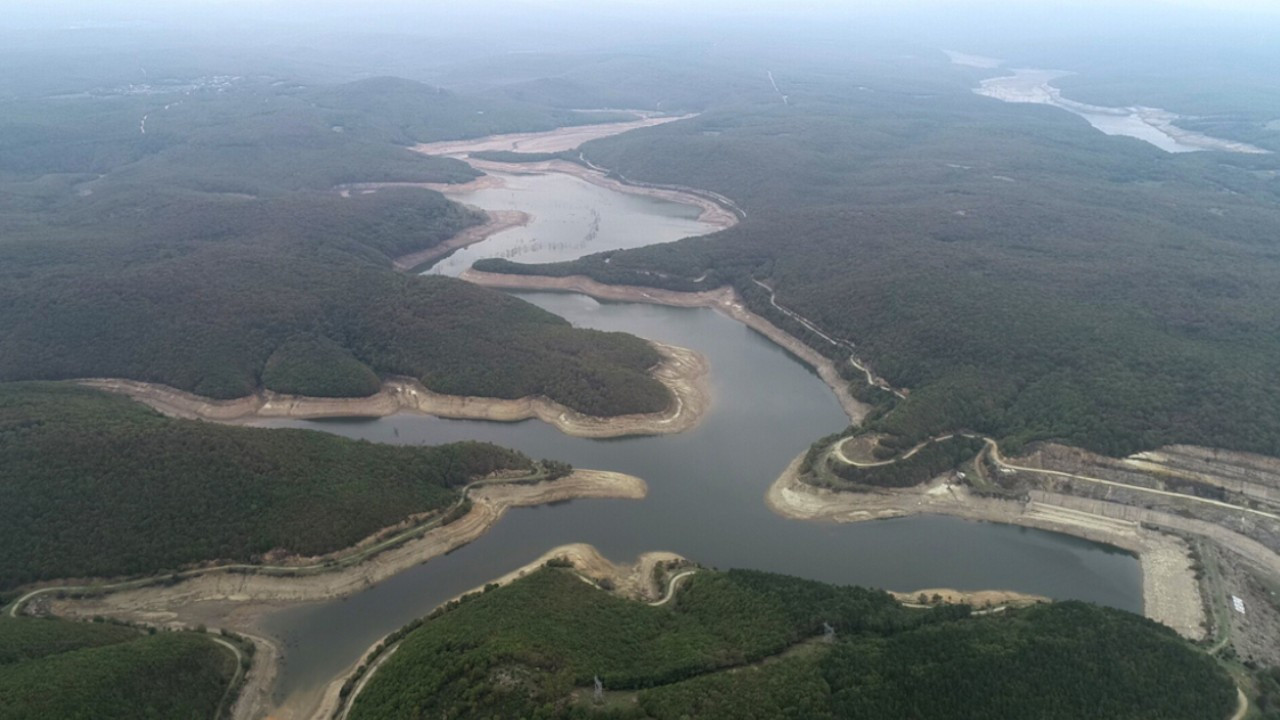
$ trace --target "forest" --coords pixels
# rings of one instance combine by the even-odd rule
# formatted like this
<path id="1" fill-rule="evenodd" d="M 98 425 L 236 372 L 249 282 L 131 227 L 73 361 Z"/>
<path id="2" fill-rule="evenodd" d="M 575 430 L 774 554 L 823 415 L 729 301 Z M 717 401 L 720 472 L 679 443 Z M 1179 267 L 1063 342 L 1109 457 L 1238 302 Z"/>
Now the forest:
<path id="1" fill-rule="evenodd" d="M 7 720 L 122 720 L 136 718 L 215 720 L 239 665 L 231 651 L 202 634 L 186 632 L 146 633 L 134 628 L 106 623 L 85 623 L 43 618 L 12 618 L 0 616 L 0 718 Z"/>
<path id="2" fill-rule="evenodd" d="M 34 383 L 0 383 L 0 547 L 0 591 L 46 579 L 155 574 L 210 560 L 256 562 L 272 550 L 314 556 L 343 549 L 414 514 L 443 509 L 457 500 L 456 487 L 499 470 L 532 470 L 532 461 L 518 453 L 482 443 L 469 442 L 435 447 L 405 447 L 354 441 L 316 431 L 245 428 L 166 418 L 133 400 L 71 385 Z"/>
<path id="3" fill-rule="evenodd" d="M 881 591 L 831 585 L 754 571 L 700 572 L 685 583 L 669 606 L 649 607 L 584 584 L 567 568 L 546 568 L 504 587 L 480 593 L 426 621 L 410 632 L 353 702 L 351 718 L 448 717 L 604 718 L 629 719 L 851 718 L 990 719 L 1107 717 L 1111 720 L 1226 718 L 1235 706 L 1234 684 L 1217 663 L 1164 627 L 1132 614 L 1071 601 L 977 616 L 966 605 L 908 610 Z M 597 703 L 592 687 L 597 676 L 604 686 L 604 697 Z"/>
<path id="4" fill-rule="evenodd" d="M 589 275 L 603 282 L 698 290 L 732 284 L 753 310 L 794 330 L 769 297 L 844 341 L 839 349 L 802 330 L 795 333 L 820 351 L 843 359 L 853 352 L 910 397 L 875 422 L 875 429 L 915 441 L 959 429 L 992 435 L 1014 451 L 1032 440 L 1055 440 L 1115 456 L 1178 442 L 1280 455 L 1280 307 L 1280 259 L 1273 244 L 1280 221 L 1280 180 L 1259 171 L 1261 157 L 1211 153 L 1170 155 L 1137 140 L 1105 136 L 1064 111 L 999 103 L 970 93 L 982 73 L 919 57 L 883 77 L 855 64 L 841 73 L 794 72 L 787 80 L 790 105 L 749 105 L 584 145 L 586 159 L 631 180 L 697 186 L 731 197 L 748 211 L 745 223 L 712 236 L 588 257 L 573 263 L 519 267 L 500 259 L 482 264 L 489 271 Z"/>
<path id="5" fill-rule="evenodd" d="M 844 463 L 828 456 L 827 469 L 842 481 L 856 487 L 901 488 L 914 486 L 927 481 L 977 455 L 984 446 L 983 440 L 958 436 L 930 443 L 910 457 L 884 465 L 861 467 Z"/>
<path id="6" fill-rule="evenodd" d="M 389 376 L 409 376 L 442 393 L 509 398 L 541 395 L 594 416 L 661 411 L 671 402 L 670 393 L 647 373 L 660 358 L 651 345 L 628 335 L 575 330 L 559 318 L 504 295 L 445 278 L 408 277 L 393 272 L 392 258 L 436 245 L 484 218 L 428 189 L 398 187 L 340 196 L 335 184 L 392 181 L 464 182 L 477 174 L 461 162 L 418 155 L 403 147 L 412 142 L 600 119 L 592 114 L 574 118 L 509 101 L 469 99 L 410 81 L 376 80 L 307 89 L 248 81 L 217 93 L 180 95 L 164 110 L 151 113 L 147 133 L 137 133 L 143 99 L 129 95 L 73 101 L 24 100 L 0 124 L 0 368 L 0 381 L 116 377 L 155 382 L 215 398 L 242 397 L 263 388 L 293 394 L 339 397 L 370 395 Z M 132 135 L 118 130 L 127 116 Z"/>

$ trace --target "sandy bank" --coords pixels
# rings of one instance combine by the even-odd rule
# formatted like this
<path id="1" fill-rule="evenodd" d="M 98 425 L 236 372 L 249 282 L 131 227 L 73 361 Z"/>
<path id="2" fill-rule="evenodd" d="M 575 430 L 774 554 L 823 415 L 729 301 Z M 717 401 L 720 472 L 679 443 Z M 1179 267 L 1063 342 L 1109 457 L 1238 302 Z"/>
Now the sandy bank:
<path id="1" fill-rule="evenodd" d="M 671 391 L 674 401 L 669 409 L 660 413 L 622 415 L 604 418 L 583 414 L 541 396 L 510 399 L 444 395 L 430 391 L 413 379 L 386 380 L 380 393 L 364 398 L 320 398 L 285 395 L 268 391 L 233 400 L 214 400 L 157 384 L 121 379 L 89 379 L 78 381 L 82 385 L 127 396 L 172 417 L 238 424 L 269 418 L 384 417 L 406 411 L 448 418 L 511 422 L 537 418 L 567 434 L 580 437 L 601 438 L 679 433 L 698 425 L 710 403 L 706 378 L 709 367 L 704 357 L 691 350 L 653 342 L 664 359 L 651 374 Z"/>
<path id="2" fill-rule="evenodd" d="M 412 147 L 415 152 L 436 156 L 445 156 L 464 160 L 475 169 L 489 174 L 464 184 L 414 184 L 450 195 L 456 195 L 503 186 L 503 181 L 491 173 L 520 174 L 557 173 L 569 175 L 613 191 L 655 198 L 701 208 L 699 221 L 720 228 L 735 226 L 743 212 L 732 200 L 716 193 L 675 186 L 665 186 L 625 181 L 609 175 L 606 170 L 583 160 L 584 164 L 559 160 L 525 163 L 510 163 L 489 161 L 468 157 L 472 153 L 487 151 L 509 151 L 530 154 L 563 152 L 576 149 L 586 142 L 693 117 L 686 115 L 675 117 L 648 117 L 635 121 L 563 128 L 545 132 L 493 136 L 469 140 L 422 144 Z M 349 193 L 357 188 L 367 191 L 372 188 L 406 184 L 394 183 L 342 187 L 342 192 Z"/>
<path id="3" fill-rule="evenodd" d="M 1146 141 L 1169 152 L 1184 152 L 1200 150 L 1211 150 L 1248 154 L 1270 154 L 1270 151 L 1244 142 L 1214 137 L 1179 127 L 1175 123 L 1184 117 L 1162 109 L 1142 106 L 1112 107 L 1099 106 L 1067 99 L 1052 81 L 1074 73 L 1062 71 L 1031 69 L 1014 69 L 1012 75 L 983 79 L 974 93 L 1009 103 L 1023 103 L 1049 105 L 1070 112 L 1086 119 L 1098 130 L 1111 135 L 1120 134 Z M 1159 142 L 1152 135 L 1154 131 L 1165 141 Z"/>
<path id="4" fill-rule="evenodd" d="M 1180 529 L 1179 517 L 1138 508 L 1033 490 L 1027 502 L 980 497 L 969 492 L 967 488 L 935 481 L 922 488 L 871 493 L 844 493 L 813 487 L 798 477 L 802 456 L 796 458 L 766 493 L 766 504 L 776 513 L 792 519 L 834 522 L 854 522 L 929 513 L 951 515 L 973 520 L 1012 524 L 1063 533 L 1118 547 L 1138 555 L 1142 570 L 1144 614 L 1195 640 L 1204 637 L 1206 620 L 1189 547 L 1179 538 L 1147 528 L 1150 524 Z"/>
<path id="5" fill-rule="evenodd" d="M 84 619 L 99 615 L 164 627 L 192 627 L 198 625 L 232 629 L 249 637 L 259 647 L 244 690 L 236 705 L 235 718 L 257 718 L 275 704 L 270 695 L 281 654 L 274 643 L 262 637 L 259 622 L 266 613 L 289 604 L 326 600 L 346 596 L 477 539 L 498 522 L 508 509 L 585 498 L 643 499 L 647 494 L 647 484 L 639 478 L 614 472 L 579 470 L 559 480 L 533 484 L 491 484 L 471 490 L 471 512 L 456 521 L 426 532 L 420 537 L 383 552 L 355 566 L 315 575 L 283 576 L 211 572 L 168 587 L 158 586 L 124 590 L 100 597 L 79 600 L 42 598 L 43 609 L 57 616 Z M 290 699 L 290 706 L 273 710 L 272 717 L 284 718 L 310 717 L 318 696 L 309 694 Z M 310 563 L 323 558 L 296 558 L 297 563 Z M 597 561 L 593 567 L 606 567 Z"/>
<path id="6" fill-rule="evenodd" d="M 589 141 L 619 134 L 633 130 L 655 126 L 690 118 L 694 115 L 649 117 L 631 121 L 566 127 L 548 131 L 488 136 L 474 139 L 418 144 L 412 150 L 431 155 L 455 157 L 464 156 L 469 153 L 487 151 L 507 151 L 529 153 L 556 153 L 574 149 Z"/>
<path id="7" fill-rule="evenodd" d="M 640 555 L 634 563 L 628 564 L 615 563 L 602 555 L 593 545 L 576 543 L 557 547 L 545 553 L 537 559 L 490 582 L 505 585 L 540 568 L 548 561 L 554 559 L 569 561 L 579 574 L 599 584 L 605 581 L 613 586 L 612 593 L 638 601 L 651 602 L 657 600 L 665 589 L 654 582 L 654 569 L 660 564 L 678 565 L 689 564 L 688 560 L 675 553 L 663 551 L 648 552 Z M 483 586 L 474 589 L 470 592 L 482 590 Z"/>
<path id="8" fill-rule="evenodd" d="M 199 603 L 218 602 L 271 605 L 318 601 L 346 596 L 477 539 L 502 518 L 508 509 L 585 498 L 643 499 L 647 494 L 647 483 L 636 477 L 608 471 L 578 470 L 559 480 L 531 484 L 503 483 L 480 486 L 470 490 L 471 510 L 456 521 L 430 530 L 398 546 L 382 552 L 356 565 L 302 576 L 212 571 L 168 587 L 158 586 L 123 590 L 97 598 L 53 601 L 51 607 L 57 615 L 82 616 L 106 614 L 159 623 L 184 620 L 183 607 Z M 325 558 L 298 558 L 282 567 L 321 562 Z"/>
<path id="9" fill-rule="evenodd" d="M 978 609 L 986 609 L 1006 607 L 1021 607 L 1050 601 L 1048 597 L 1011 591 L 996 590 L 963 591 L 950 588 L 929 588 L 908 592 L 890 592 L 898 601 L 910 607 L 927 607 L 940 604 L 966 604 Z"/>
<path id="10" fill-rule="evenodd" d="M 764 318 L 750 311 L 731 287 L 701 292 L 681 292 L 652 288 L 604 284 L 584 276 L 555 277 L 501 274 L 482 272 L 472 269 L 464 272 L 460 277 L 471 282 L 496 289 L 512 290 L 572 292 L 607 301 L 644 303 L 680 307 L 705 307 L 712 308 L 752 328 L 815 369 L 835 394 L 841 406 L 853 424 L 859 424 L 871 408 L 853 397 L 845 380 L 841 378 L 833 362 Z"/>
<path id="11" fill-rule="evenodd" d="M 482 241 L 492 236 L 509 229 L 527 225 L 532 218 L 529 214 L 519 211 L 484 211 L 477 208 L 472 208 L 486 213 L 488 219 L 485 223 L 466 229 L 449 239 L 433 247 L 405 255 L 395 259 L 394 266 L 399 271 L 410 271 L 446 256 L 456 250 Z"/>

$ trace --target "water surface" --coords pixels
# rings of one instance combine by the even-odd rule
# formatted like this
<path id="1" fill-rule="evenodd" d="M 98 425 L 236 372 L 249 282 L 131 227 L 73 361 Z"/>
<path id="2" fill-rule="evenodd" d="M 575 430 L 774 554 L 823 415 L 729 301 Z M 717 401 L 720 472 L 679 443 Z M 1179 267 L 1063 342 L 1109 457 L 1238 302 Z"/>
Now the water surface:
<path id="1" fill-rule="evenodd" d="M 569 437 L 538 421 L 504 424 L 405 415 L 375 420 L 269 421 L 260 425 L 311 428 L 387 443 L 432 444 L 467 439 L 487 440 L 524 451 L 531 456 L 564 459 L 578 466 L 627 472 L 647 479 L 651 489 L 647 500 L 580 500 L 545 507 L 513 510 L 486 536 L 444 557 L 412 569 L 346 599 L 291 608 L 268 617 L 268 627 L 288 648 L 278 690 L 285 696 L 328 682 L 380 637 L 452 597 L 532 560 L 557 544 L 588 542 L 616 561 L 628 561 L 646 550 L 671 550 L 711 566 L 757 568 L 827 581 L 909 590 L 931 587 L 1019 590 L 1059 598 L 1080 598 L 1134 611 L 1141 611 L 1141 573 L 1133 556 L 1065 535 L 935 515 L 844 525 L 793 521 L 774 515 L 763 502 L 764 493 L 789 462 L 816 439 L 846 427 L 847 420 L 824 383 L 806 367 L 754 331 L 709 309 L 682 309 L 633 304 L 603 304 L 577 294 L 521 294 L 523 298 L 571 320 L 576 326 L 623 331 L 696 349 L 710 358 L 713 404 L 702 425 L 675 436 L 598 440 Z"/>
<path id="2" fill-rule="evenodd" d="M 1211 150 L 1255 154 L 1268 152 L 1245 143 L 1217 138 L 1177 127 L 1175 123 L 1180 116 L 1165 110 L 1140 106 L 1122 107 L 1107 107 L 1078 102 L 1065 98 L 1058 89 L 1051 84 L 1053 80 L 1071 74 L 1067 72 L 1035 69 L 1016 69 L 1013 75 L 983 80 L 976 93 L 1007 102 L 1050 105 L 1082 117 L 1096 129 L 1108 135 L 1134 137 L 1170 153 L 1181 153 Z"/>
<path id="3" fill-rule="evenodd" d="M 504 231 L 476 244 L 459 250 L 438 263 L 428 272 L 456 276 L 481 258 L 503 258 L 525 263 L 542 263 L 572 260 L 588 254 L 610 250 L 634 248 L 709 233 L 719 228 L 699 221 L 700 208 L 645 196 L 609 190 L 567 174 L 516 174 L 490 173 L 503 180 L 503 187 L 489 188 L 451 195 L 452 199 L 489 210 L 520 210 L 532 216 L 529 225 Z"/>

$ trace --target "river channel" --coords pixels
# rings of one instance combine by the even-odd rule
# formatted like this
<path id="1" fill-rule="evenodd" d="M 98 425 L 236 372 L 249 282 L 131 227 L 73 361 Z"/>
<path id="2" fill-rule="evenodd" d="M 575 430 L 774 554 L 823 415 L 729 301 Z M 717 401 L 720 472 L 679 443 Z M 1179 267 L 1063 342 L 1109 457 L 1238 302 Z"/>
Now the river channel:
<path id="1" fill-rule="evenodd" d="M 622 331 L 698 350 L 710 360 L 713 403 L 701 426 L 679 435 L 602 440 L 569 437 L 538 421 L 503 424 L 403 415 L 374 420 L 264 421 L 261 426 L 310 428 L 373 441 L 408 444 L 434 444 L 467 439 L 484 440 L 583 467 L 620 471 L 644 478 L 651 487 L 646 500 L 583 500 L 511 511 L 482 539 L 344 599 L 294 607 L 267 616 L 264 627 L 284 643 L 285 659 L 277 686 L 278 700 L 311 693 L 354 663 L 380 636 L 426 613 L 440 603 L 532 560 L 555 545 L 588 542 L 616 561 L 629 561 L 646 550 L 672 550 L 708 566 L 757 568 L 821 580 L 909 591 L 929 587 L 1015 590 L 1061 598 L 1079 598 L 1138 612 L 1142 604 L 1140 568 L 1134 556 L 1066 535 L 939 516 L 923 516 L 846 525 L 799 522 L 776 516 L 764 505 L 764 493 L 791 459 L 820 437 L 844 428 L 848 421 L 826 385 L 810 369 L 759 334 L 713 310 L 601 303 L 582 295 L 537 293 L 518 295 L 583 327 Z M 530 226 L 499 234 L 445 261 L 439 271 L 456 274 L 478 257 L 510 256 L 527 261 L 559 259 L 613 247 L 665 241 L 710 230 L 696 221 L 696 209 L 607 190 L 561 175 L 514 177 L 507 187 L 457 199 L 491 209 L 518 208 L 535 215 Z"/>
<path id="2" fill-rule="evenodd" d="M 1006 102 L 1048 105 L 1070 112 L 1086 120 L 1091 126 L 1107 135 L 1132 137 L 1141 140 L 1169 153 L 1183 153 L 1210 150 L 1251 154 L 1264 154 L 1269 151 L 1241 142 L 1214 137 L 1177 127 L 1179 115 L 1162 109 L 1139 106 L 1121 107 L 1105 107 L 1074 101 L 1064 97 L 1051 81 L 1072 74 L 1067 72 L 1035 69 L 1012 69 L 1012 75 L 985 79 L 974 92 Z"/>

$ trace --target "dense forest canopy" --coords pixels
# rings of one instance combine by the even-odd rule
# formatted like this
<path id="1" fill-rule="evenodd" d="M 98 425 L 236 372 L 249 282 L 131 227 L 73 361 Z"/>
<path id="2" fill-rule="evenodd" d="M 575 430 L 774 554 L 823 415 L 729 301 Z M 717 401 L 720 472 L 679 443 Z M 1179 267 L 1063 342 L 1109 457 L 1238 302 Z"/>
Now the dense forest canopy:
<path id="1" fill-rule="evenodd" d="M 0 373 L 0 380 L 118 377 L 157 382 L 215 398 L 241 397 L 261 388 L 314 396 L 368 396 L 384 377 L 410 376 L 443 393 L 511 398 L 541 394 L 590 415 L 663 411 L 671 396 L 648 372 L 660 357 L 648 344 L 626 335 L 573 330 L 563 321 L 518 300 L 443 278 L 410 278 L 392 272 L 391 258 L 433 246 L 484 220 L 482 215 L 422 188 L 387 188 L 343 197 L 332 188 L 338 183 L 392 181 L 464 182 L 477 174 L 460 161 L 426 157 L 403 148 L 406 143 L 517 129 L 539 129 L 611 117 L 540 109 L 510 100 L 470 98 L 409 81 L 380 79 L 312 88 L 251 78 L 204 79 L 188 92 L 117 93 L 78 99 L 23 98 L 0 123 Z"/>
<path id="2" fill-rule="evenodd" d="M 131 400 L 67 384 L 0 383 L 0 547 L 0 590 L 45 579 L 152 574 L 210 560 L 251 561 L 274 549 L 310 556 L 343 549 L 414 514 L 443 509 L 455 502 L 459 485 L 495 471 L 532 469 L 528 457 L 484 443 L 463 443 L 430 448 L 392 446 L 353 441 L 314 431 L 253 429 L 166 418 Z"/>
<path id="3" fill-rule="evenodd" d="M 0 617 L 0 716 L 4 720 L 43 720 L 51 717 L 72 720 L 123 720 L 131 718 L 216 718 L 240 663 L 231 651 L 203 634 L 185 633 L 146 634 L 134 628 L 98 623 L 89 624 L 50 619 L 12 618 Z"/>
<path id="4" fill-rule="evenodd" d="M 850 344 L 880 374 L 912 395 L 876 427 L 915 440 L 960 428 L 990 434 L 1016 447 L 1032 439 L 1055 439 L 1114 455 L 1179 442 L 1280 454 L 1280 372 L 1272 359 L 1280 354 L 1280 259 L 1274 243 L 1280 223 L 1280 183 L 1267 157 L 1221 153 L 1169 154 L 1134 139 L 1105 136 L 1070 114 L 1053 108 L 1005 104 L 970 92 L 980 78 L 1002 72 L 950 66 L 939 56 L 899 62 L 890 74 L 871 64 L 843 69 L 794 68 L 785 79 L 789 103 L 709 110 L 698 118 L 588 143 L 585 157 L 629 179 L 703 187 L 733 198 L 749 213 L 745 223 L 713 236 L 585 258 L 574 263 L 520 267 L 505 261 L 485 261 L 480 267 L 493 271 L 589 275 L 603 282 L 694 290 L 732 284 L 756 310 L 843 362 L 850 349 L 830 346 L 774 309 L 769 296 Z M 1276 133 L 1252 141 L 1277 144 Z"/>
<path id="5" fill-rule="evenodd" d="M 1197 651 L 1166 628 L 1131 614 L 1073 602 L 974 616 L 963 606 L 923 610 L 905 609 L 884 592 L 830 585 L 752 571 L 701 572 L 689 579 L 671 604 L 657 608 L 619 598 L 582 582 L 568 569 L 544 569 L 502 588 L 480 594 L 428 620 L 407 635 L 354 701 L 351 718 L 427 717 L 626 718 L 916 718 L 920 720 L 1106 717 L 1111 720 L 1227 718 L 1235 703 L 1232 681 L 1213 659 Z M 594 702 L 593 683 L 598 676 L 606 691 L 602 703 Z M 834 642 L 824 642 L 826 623 L 834 628 Z"/>

